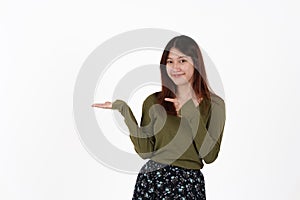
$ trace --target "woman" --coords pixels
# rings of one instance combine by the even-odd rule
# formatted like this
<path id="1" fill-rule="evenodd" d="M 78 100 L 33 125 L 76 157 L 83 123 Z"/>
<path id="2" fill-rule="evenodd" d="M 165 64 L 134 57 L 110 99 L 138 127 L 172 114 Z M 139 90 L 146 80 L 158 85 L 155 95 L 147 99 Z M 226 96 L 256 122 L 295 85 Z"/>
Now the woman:
<path id="1" fill-rule="evenodd" d="M 142 159 L 149 159 L 142 167 L 137 177 L 132 199 L 196 199 L 201 200 L 206 198 L 204 177 L 201 171 L 204 165 L 203 160 L 208 164 L 213 162 L 217 158 L 220 148 L 225 122 L 225 102 L 209 88 L 204 63 L 200 49 L 196 42 L 191 38 L 184 35 L 174 37 L 169 41 L 165 48 L 161 58 L 160 67 L 162 86 L 162 90 L 149 95 L 143 102 L 141 123 L 139 127 L 129 106 L 124 101 L 117 99 L 113 103 L 109 102 L 94 104 L 91 106 L 100 108 L 113 109 L 117 109 L 124 116 L 124 120 L 130 131 L 130 138 L 134 146 L 135 150 Z"/>

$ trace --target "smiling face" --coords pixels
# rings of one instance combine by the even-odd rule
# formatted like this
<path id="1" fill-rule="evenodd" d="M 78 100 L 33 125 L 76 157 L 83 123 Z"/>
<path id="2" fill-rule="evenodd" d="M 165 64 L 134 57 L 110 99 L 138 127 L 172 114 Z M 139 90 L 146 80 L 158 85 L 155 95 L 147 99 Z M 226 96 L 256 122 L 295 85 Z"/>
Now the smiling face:
<path id="1" fill-rule="evenodd" d="M 172 47 L 170 50 L 167 60 L 166 66 L 168 75 L 171 79 L 177 86 L 182 85 L 184 85 L 190 82 L 191 84 L 194 71 L 194 64 L 192 58 L 184 54 L 177 49 Z"/>

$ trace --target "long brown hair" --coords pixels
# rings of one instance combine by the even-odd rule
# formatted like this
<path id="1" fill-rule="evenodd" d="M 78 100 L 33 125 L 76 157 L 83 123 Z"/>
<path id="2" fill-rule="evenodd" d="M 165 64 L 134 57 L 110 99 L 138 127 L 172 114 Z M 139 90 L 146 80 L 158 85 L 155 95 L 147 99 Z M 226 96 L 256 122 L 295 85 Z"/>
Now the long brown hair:
<path id="1" fill-rule="evenodd" d="M 175 107 L 172 102 L 166 101 L 163 99 L 167 97 L 170 98 L 175 98 L 176 86 L 174 82 L 170 78 L 167 73 L 166 68 L 167 59 L 171 48 L 176 48 L 184 54 L 191 57 L 193 60 L 195 70 L 192 79 L 192 86 L 197 97 L 200 98 L 202 97 L 211 100 L 210 93 L 214 93 L 208 83 L 207 78 L 206 72 L 203 59 L 202 54 L 198 45 L 193 39 L 185 35 L 181 35 L 175 37 L 169 41 L 164 50 L 161 58 L 160 65 L 162 88 L 161 92 L 158 92 L 157 95 L 158 103 L 163 106 L 168 114 L 173 115 L 177 115 Z"/>

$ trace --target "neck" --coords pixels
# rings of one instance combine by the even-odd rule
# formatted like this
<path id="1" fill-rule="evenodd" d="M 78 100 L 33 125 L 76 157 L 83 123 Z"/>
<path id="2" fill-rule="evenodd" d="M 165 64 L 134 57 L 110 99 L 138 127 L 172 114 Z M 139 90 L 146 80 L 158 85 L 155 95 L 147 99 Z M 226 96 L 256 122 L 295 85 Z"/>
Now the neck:
<path id="1" fill-rule="evenodd" d="M 183 85 L 177 86 L 176 96 L 180 99 L 184 99 L 188 96 L 191 96 L 193 94 L 192 87 L 188 84 Z"/>

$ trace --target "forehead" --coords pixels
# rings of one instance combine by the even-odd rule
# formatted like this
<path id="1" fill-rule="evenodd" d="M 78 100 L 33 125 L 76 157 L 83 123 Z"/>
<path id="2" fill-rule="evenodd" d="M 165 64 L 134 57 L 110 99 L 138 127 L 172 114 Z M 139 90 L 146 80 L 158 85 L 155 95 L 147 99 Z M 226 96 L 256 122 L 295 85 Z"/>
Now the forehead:
<path id="1" fill-rule="evenodd" d="M 181 57 L 188 58 L 190 57 L 186 55 L 182 53 L 182 52 L 175 48 L 171 48 L 169 52 L 168 58 L 174 59 L 179 58 L 183 58 Z"/>

